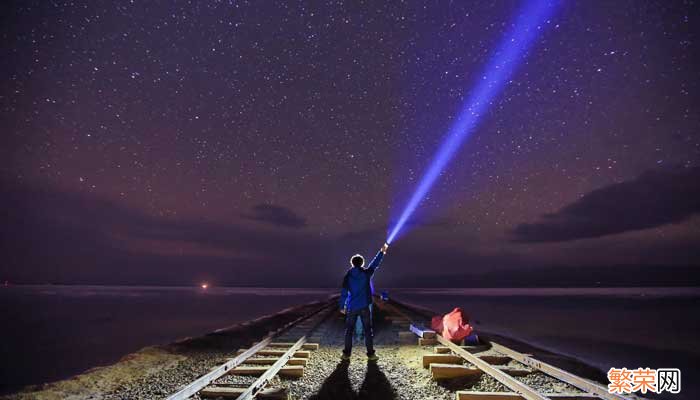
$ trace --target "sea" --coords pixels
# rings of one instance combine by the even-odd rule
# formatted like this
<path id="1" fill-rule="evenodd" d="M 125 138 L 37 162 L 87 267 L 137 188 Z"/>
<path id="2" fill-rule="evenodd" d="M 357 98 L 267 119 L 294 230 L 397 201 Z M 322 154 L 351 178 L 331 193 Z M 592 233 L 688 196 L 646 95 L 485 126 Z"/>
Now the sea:
<path id="1" fill-rule="evenodd" d="M 271 314 L 294 305 L 325 299 L 336 293 L 338 289 L 195 287 L 151 287 L 113 286 L 12 285 L 0 287 L 0 393 L 9 393 L 28 385 L 60 380 L 83 372 L 93 367 L 112 364 L 124 356 L 147 346 L 170 343 L 183 338 L 197 336 L 244 321 Z M 679 368 L 681 372 L 681 394 L 660 396 L 665 399 L 695 399 L 700 397 L 700 288 L 549 288 L 437 289 L 415 288 L 385 289 L 392 298 L 444 313 L 460 306 L 477 329 L 517 339 L 545 349 L 576 358 L 605 371 L 611 368 Z"/>

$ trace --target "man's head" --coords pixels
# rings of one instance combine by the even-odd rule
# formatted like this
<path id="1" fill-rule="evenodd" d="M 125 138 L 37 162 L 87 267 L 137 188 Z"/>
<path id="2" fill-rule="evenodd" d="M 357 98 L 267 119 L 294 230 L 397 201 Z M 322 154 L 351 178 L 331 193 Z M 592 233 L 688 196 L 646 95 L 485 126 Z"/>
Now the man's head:
<path id="1" fill-rule="evenodd" d="M 353 256 L 352 256 L 350 260 L 352 266 L 360 268 L 364 266 L 365 262 L 364 257 L 361 255 L 357 254 Z"/>

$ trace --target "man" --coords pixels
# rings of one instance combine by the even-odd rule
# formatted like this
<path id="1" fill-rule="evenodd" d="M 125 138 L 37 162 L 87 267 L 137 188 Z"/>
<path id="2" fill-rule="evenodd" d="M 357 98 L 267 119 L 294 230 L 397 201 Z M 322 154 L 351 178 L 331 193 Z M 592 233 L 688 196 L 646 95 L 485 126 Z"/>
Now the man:
<path id="1" fill-rule="evenodd" d="M 373 346 L 372 316 L 371 311 L 372 297 L 371 278 L 379 266 L 388 248 L 386 242 L 366 268 L 364 257 L 358 254 L 352 256 L 350 261 L 352 266 L 345 275 L 341 291 L 340 304 L 341 312 L 346 315 L 345 328 L 345 346 L 342 359 L 349 360 L 352 349 L 352 344 L 355 322 L 359 316 L 363 326 L 368 359 L 372 361 L 377 360 Z"/>

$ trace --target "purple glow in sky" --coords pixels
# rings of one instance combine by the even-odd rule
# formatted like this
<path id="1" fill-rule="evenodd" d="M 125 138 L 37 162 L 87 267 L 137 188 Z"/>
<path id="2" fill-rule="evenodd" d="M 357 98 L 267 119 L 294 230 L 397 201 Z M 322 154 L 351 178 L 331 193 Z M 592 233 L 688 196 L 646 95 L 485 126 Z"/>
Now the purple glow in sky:
<path id="1" fill-rule="evenodd" d="M 504 36 L 498 49 L 492 56 L 471 93 L 461 110 L 457 119 L 445 137 L 437 152 L 388 236 L 387 243 L 392 243 L 421 202 L 428 193 L 442 172 L 460 147 L 476 127 L 482 115 L 486 112 L 496 96 L 508 81 L 532 44 L 534 40 L 550 22 L 548 19 L 557 7 L 558 1 L 546 0 L 527 1 L 517 17 L 510 31 Z"/>
<path id="2" fill-rule="evenodd" d="M 338 287 L 352 254 L 372 255 L 395 227 L 401 244 L 393 247 L 374 283 L 380 286 L 558 286 L 690 285 L 700 281 L 700 118 L 700 71 L 697 64 L 700 28 L 691 2 L 599 1 L 455 1 L 437 5 L 420 1 L 378 2 L 363 6 L 353 2 L 197 2 L 66 2 L 10 1 L 2 32 L 4 38 L 0 106 L 3 140 L 0 150 L 0 201 L 2 205 L 0 282 L 130 285 L 289 286 Z"/>

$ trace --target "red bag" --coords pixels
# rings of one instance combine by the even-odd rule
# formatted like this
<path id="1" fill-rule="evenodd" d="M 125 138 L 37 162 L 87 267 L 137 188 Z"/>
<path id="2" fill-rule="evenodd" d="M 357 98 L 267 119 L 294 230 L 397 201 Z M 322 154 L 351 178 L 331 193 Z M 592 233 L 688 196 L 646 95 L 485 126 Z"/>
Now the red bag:
<path id="1" fill-rule="evenodd" d="M 442 318 L 442 336 L 454 342 L 458 342 L 471 334 L 473 329 L 468 323 L 468 317 L 464 315 L 462 309 L 458 307 L 447 314 Z M 440 317 L 433 317 L 433 324 L 435 319 Z"/>

